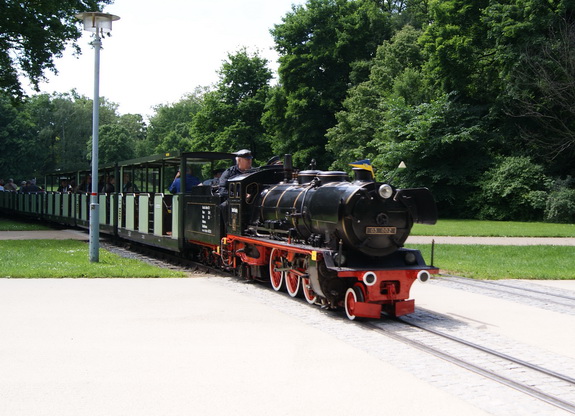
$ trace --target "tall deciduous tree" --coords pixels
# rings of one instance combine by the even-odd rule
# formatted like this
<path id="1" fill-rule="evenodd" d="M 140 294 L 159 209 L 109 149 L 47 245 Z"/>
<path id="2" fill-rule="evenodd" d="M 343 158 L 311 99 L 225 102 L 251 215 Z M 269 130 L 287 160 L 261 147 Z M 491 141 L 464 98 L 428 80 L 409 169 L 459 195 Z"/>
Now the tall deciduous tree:
<path id="1" fill-rule="evenodd" d="M 496 39 L 495 55 L 505 87 L 499 98 L 505 112 L 515 122 L 520 135 L 524 140 L 522 146 L 538 161 L 546 165 L 551 172 L 562 175 L 575 174 L 573 159 L 575 155 L 575 112 L 573 105 L 575 98 L 575 6 L 571 0 L 552 1 L 534 0 L 516 0 L 505 4 L 494 3 L 486 10 L 484 19 L 488 26 L 490 37 Z"/>
<path id="2" fill-rule="evenodd" d="M 337 114 L 338 124 L 328 132 L 328 149 L 339 156 L 333 168 L 348 169 L 347 163 L 357 159 L 370 158 L 376 170 L 378 180 L 389 180 L 392 172 L 402 160 L 409 167 L 394 177 L 395 183 L 402 186 L 426 186 L 432 189 L 441 209 L 442 215 L 461 215 L 470 197 L 476 189 L 475 179 L 489 161 L 487 149 L 486 133 L 481 122 L 481 113 L 477 113 L 472 105 L 453 102 L 453 94 L 444 94 L 428 87 L 423 69 L 427 60 L 419 41 L 423 32 L 407 25 L 389 41 L 380 46 L 372 63 L 369 80 L 351 89 L 348 97 L 344 103 L 345 110 Z"/>
<path id="3" fill-rule="evenodd" d="M 0 177 L 6 178 L 23 179 L 28 179 L 37 172 L 35 171 L 36 165 L 34 157 L 43 150 L 36 148 L 36 137 L 34 133 L 35 127 L 27 110 L 21 106 L 17 107 L 12 106 L 9 97 L 0 93 Z"/>
<path id="4" fill-rule="evenodd" d="M 88 163 L 86 156 L 86 143 L 91 140 L 92 128 L 92 100 L 73 91 L 66 93 L 42 94 L 33 96 L 17 107 L 28 115 L 32 133 L 34 137 L 34 147 L 39 152 L 32 163 L 41 164 L 40 172 L 50 171 L 56 168 L 66 170 L 87 167 Z M 118 105 L 102 97 L 100 101 L 100 125 L 121 126 L 126 131 L 130 141 L 134 144 L 143 137 L 144 124 L 140 115 L 129 115 L 119 116 L 117 112 Z M 117 160 L 125 159 L 120 152 Z"/>
<path id="5" fill-rule="evenodd" d="M 106 124 L 99 127 L 99 138 L 98 142 L 99 154 L 99 165 L 112 165 L 116 162 L 130 159 L 135 157 L 135 147 L 136 141 L 127 128 L 119 124 Z M 87 142 L 87 159 L 91 161 L 92 139 Z"/>
<path id="6" fill-rule="evenodd" d="M 207 92 L 207 88 L 198 87 L 193 93 L 186 94 L 180 101 L 172 104 L 163 104 L 155 107 L 156 114 L 150 118 L 146 140 L 138 145 L 138 156 L 146 156 L 158 152 L 181 151 L 187 151 L 191 150 L 191 138 L 189 130 L 191 129 L 193 119 L 203 106 L 203 95 Z"/>
<path id="7" fill-rule="evenodd" d="M 350 89 L 348 96 L 343 104 L 344 109 L 337 114 L 337 124 L 329 130 L 327 136 L 329 140 L 327 146 L 328 150 L 338 156 L 333 168 L 346 169 L 349 162 L 359 159 L 368 158 L 373 159 L 377 156 L 374 144 L 377 136 L 381 137 L 381 132 L 387 122 L 385 115 L 389 108 L 397 104 L 397 98 L 401 97 L 402 106 L 411 105 L 419 105 L 427 98 L 420 71 L 424 58 L 418 40 L 422 32 L 406 25 L 402 30 L 398 31 L 390 41 L 386 41 L 378 48 L 376 56 L 371 64 L 371 71 L 368 80 Z"/>
<path id="8" fill-rule="evenodd" d="M 269 90 L 269 83 L 273 75 L 267 65 L 267 60 L 260 57 L 257 53 L 251 54 L 244 48 L 230 55 L 223 64 L 219 73 L 220 79 L 215 90 L 205 94 L 202 108 L 194 118 L 191 132 L 194 150 L 232 151 L 247 148 L 253 151 L 257 157 L 264 157 L 270 155 L 269 145 L 266 141 L 265 131 L 261 120 Z"/>
<path id="9" fill-rule="evenodd" d="M 54 62 L 54 57 L 60 57 L 68 42 L 72 42 L 79 53 L 79 47 L 74 43 L 81 35 L 75 14 L 87 11 L 100 11 L 104 4 L 109 4 L 114 0 L 53 0 L 31 1 L 0 0 L 0 8 L 2 15 L 0 22 L 0 89 L 8 94 L 14 99 L 22 99 L 23 93 L 19 77 L 24 74 L 36 89 L 47 69 L 57 73 Z"/>
<path id="10" fill-rule="evenodd" d="M 422 40 L 429 58 L 425 70 L 436 86 L 446 93 L 457 92 L 462 99 L 469 103 L 484 103 L 491 100 L 501 86 L 498 68 L 493 51 L 494 39 L 486 35 L 488 29 L 482 15 L 489 4 L 490 0 L 478 0 L 471 2 L 464 0 L 432 0 L 430 4 L 430 15 L 432 22 L 427 28 Z"/>
<path id="11" fill-rule="evenodd" d="M 335 124 L 335 113 L 340 110 L 351 80 L 351 74 L 355 63 L 371 59 L 380 44 L 391 36 L 390 14 L 387 3 L 373 0 L 309 0 L 305 6 L 295 6 L 272 31 L 280 57 L 279 76 L 283 93 L 275 94 L 268 108 L 270 114 L 266 116 L 267 127 L 276 140 L 274 147 L 278 153 L 293 153 L 296 164 L 303 165 L 313 157 L 318 160 L 320 166 L 326 167 L 332 159 L 325 151 L 326 131 Z"/>

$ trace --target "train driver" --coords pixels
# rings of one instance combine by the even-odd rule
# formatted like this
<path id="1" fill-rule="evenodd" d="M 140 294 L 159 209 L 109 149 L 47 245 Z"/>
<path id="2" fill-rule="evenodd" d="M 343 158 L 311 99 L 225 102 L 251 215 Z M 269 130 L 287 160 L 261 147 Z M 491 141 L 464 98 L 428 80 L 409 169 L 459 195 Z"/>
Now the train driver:
<path id="1" fill-rule="evenodd" d="M 252 168 L 252 161 L 253 157 L 251 151 L 247 149 L 242 149 L 236 153 L 236 164 L 232 166 L 224 171 L 220 178 L 219 185 L 219 195 L 225 198 L 229 197 L 228 196 L 228 191 L 227 184 L 228 180 L 236 176 L 249 172 Z"/>

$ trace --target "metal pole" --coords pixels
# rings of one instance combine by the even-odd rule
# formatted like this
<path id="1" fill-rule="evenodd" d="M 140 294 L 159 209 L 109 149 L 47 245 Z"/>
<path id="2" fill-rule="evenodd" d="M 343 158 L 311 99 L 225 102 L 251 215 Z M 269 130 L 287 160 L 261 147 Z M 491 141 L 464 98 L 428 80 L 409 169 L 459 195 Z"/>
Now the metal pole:
<path id="1" fill-rule="evenodd" d="M 94 81 L 93 114 L 92 145 L 92 173 L 90 205 L 90 220 L 89 243 L 89 254 L 91 262 L 99 262 L 99 214 L 98 191 L 98 142 L 99 120 L 99 82 L 101 40 L 97 29 L 94 41 L 92 42 L 95 52 Z"/>

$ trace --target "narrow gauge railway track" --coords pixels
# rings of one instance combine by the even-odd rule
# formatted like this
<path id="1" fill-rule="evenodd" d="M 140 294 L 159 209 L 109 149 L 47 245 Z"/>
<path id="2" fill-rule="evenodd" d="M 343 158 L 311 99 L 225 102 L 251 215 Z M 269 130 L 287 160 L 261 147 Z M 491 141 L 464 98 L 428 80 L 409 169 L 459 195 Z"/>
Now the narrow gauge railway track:
<path id="1" fill-rule="evenodd" d="M 575 378 L 568 375 L 561 374 L 479 345 L 433 329 L 423 327 L 400 318 L 393 321 L 379 322 L 374 321 L 358 322 L 358 324 L 369 330 L 375 331 L 391 338 L 497 382 L 575 415 Z M 569 400 L 559 396 L 555 391 L 568 391 Z"/>
<path id="2" fill-rule="evenodd" d="M 99 244 L 105 249 L 123 257 L 134 258 L 156 266 L 178 271 L 226 276 L 233 275 L 219 268 L 208 266 L 199 262 L 181 256 L 175 253 L 150 246 L 121 240 L 107 239 Z"/>
<path id="3" fill-rule="evenodd" d="M 519 296 L 523 299 L 528 298 L 543 302 L 551 303 L 570 308 L 575 310 L 575 296 L 570 296 L 563 293 L 556 293 L 559 291 L 548 291 L 541 289 L 536 289 L 529 287 L 525 287 L 504 283 L 497 281 L 477 280 L 456 276 L 443 277 L 441 276 L 434 276 L 433 279 L 439 281 L 455 283 L 487 290 L 493 290 L 500 294 L 504 293 L 515 296 Z"/>

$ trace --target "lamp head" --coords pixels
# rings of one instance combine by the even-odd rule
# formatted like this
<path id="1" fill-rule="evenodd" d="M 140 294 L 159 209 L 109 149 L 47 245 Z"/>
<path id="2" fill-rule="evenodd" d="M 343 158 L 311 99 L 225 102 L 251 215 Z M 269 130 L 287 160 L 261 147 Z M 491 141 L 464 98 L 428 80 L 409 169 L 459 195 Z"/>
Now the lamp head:
<path id="1" fill-rule="evenodd" d="M 111 32 L 112 28 L 112 22 L 120 19 L 120 17 L 115 15 L 99 12 L 86 12 L 82 13 L 76 14 L 76 18 L 77 18 L 83 21 L 84 30 L 91 32 L 102 32 L 107 33 Z"/>

